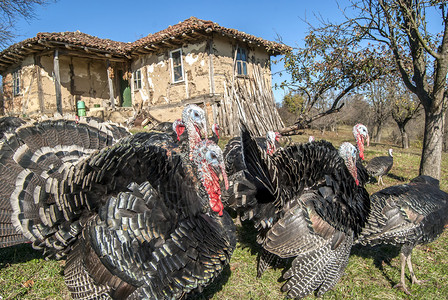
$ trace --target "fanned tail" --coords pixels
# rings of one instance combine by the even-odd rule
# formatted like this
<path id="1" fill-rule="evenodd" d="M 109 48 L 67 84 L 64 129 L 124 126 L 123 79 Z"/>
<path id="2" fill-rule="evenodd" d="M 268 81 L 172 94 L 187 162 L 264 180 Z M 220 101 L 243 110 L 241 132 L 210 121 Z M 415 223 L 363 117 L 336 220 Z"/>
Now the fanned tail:
<path id="1" fill-rule="evenodd" d="M 15 133 L 4 139 L 0 149 L 0 248 L 32 240 L 34 248 L 50 248 L 58 250 L 64 249 L 79 233 L 82 227 L 78 219 L 82 212 L 81 204 L 70 201 L 59 191 L 64 188 L 64 180 L 75 171 L 75 166 L 95 151 L 113 144 L 124 135 L 126 130 L 118 129 L 118 126 L 101 123 L 90 123 L 65 120 L 48 120 L 38 123 L 26 124 L 16 129 Z"/>
<path id="2" fill-rule="evenodd" d="M 283 277 L 288 280 L 282 287 L 282 291 L 288 292 L 288 296 L 297 299 L 305 297 L 315 291 L 317 292 L 317 296 L 320 296 L 335 286 L 341 277 L 347 265 L 351 248 L 353 244 L 353 237 L 347 236 L 344 242 L 340 244 L 337 248 L 333 248 L 331 241 L 316 249 L 298 256 L 294 260 L 290 269 L 285 273 Z"/>

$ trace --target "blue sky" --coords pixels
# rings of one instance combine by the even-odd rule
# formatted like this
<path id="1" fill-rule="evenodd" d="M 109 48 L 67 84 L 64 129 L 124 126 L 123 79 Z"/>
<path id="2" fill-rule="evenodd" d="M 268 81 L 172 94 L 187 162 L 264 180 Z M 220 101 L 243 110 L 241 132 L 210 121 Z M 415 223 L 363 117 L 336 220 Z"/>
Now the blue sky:
<path id="1" fill-rule="evenodd" d="M 318 1 L 287 1 L 283 0 L 269 1 L 264 0 L 254 1 L 237 1 L 233 0 L 221 1 L 132 1 L 61 0 L 43 7 L 36 7 L 35 11 L 37 18 L 28 22 L 21 20 L 17 23 L 18 35 L 16 42 L 35 36 L 39 32 L 45 32 L 80 31 L 91 35 L 123 42 L 132 42 L 151 33 L 154 33 L 193 16 L 201 19 L 214 21 L 222 26 L 236 29 L 269 40 L 277 41 L 278 35 L 282 37 L 283 42 L 290 46 L 303 45 L 302 41 L 307 30 L 307 26 L 301 19 L 312 19 L 315 12 L 333 20 L 339 16 L 336 0 Z M 281 101 L 284 92 L 278 90 L 274 90 L 275 101 Z M 272 65 L 272 72 L 281 71 L 282 65 Z M 274 75 L 273 82 L 279 82 L 285 78 Z"/>
<path id="2" fill-rule="evenodd" d="M 222 26 L 239 30 L 269 40 L 277 41 L 279 36 L 286 45 L 293 46 L 303 46 L 303 39 L 309 26 L 302 19 L 306 19 L 316 25 L 314 14 L 318 14 L 324 18 L 333 21 L 342 21 L 341 13 L 335 0 L 293 1 L 280 0 L 272 1 L 261 0 L 257 1 L 230 0 L 224 1 L 150 1 L 129 1 L 61 0 L 43 7 L 36 7 L 35 11 L 37 18 L 27 22 L 21 19 L 17 24 L 17 31 L 19 35 L 15 42 L 35 36 L 39 32 L 45 32 L 80 31 L 91 35 L 123 42 L 132 42 L 151 33 L 154 33 L 193 16 L 201 19 L 214 21 Z M 281 101 L 284 92 L 278 90 L 274 90 L 275 101 Z M 282 65 L 272 65 L 273 74 L 282 70 Z M 275 74 L 272 81 L 279 82 L 284 79 Z M 341 0 L 341 7 L 349 1 Z"/>

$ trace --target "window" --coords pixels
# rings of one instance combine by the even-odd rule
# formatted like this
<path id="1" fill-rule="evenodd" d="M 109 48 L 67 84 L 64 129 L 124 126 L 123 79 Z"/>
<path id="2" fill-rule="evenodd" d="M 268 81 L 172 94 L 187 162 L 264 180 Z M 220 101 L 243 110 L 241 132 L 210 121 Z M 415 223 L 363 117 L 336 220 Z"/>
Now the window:
<path id="1" fill-rule="evenodd" d="M 182 81 L 184 80 L 183 75 L 182 54 L 182 53 L 181 49 L 177 49 L 179 50 L 175 50 L 170 53 L 172 68 L 173 79 L 173 83 L 177 82 Z"/>
<path id="2" fill-rule="evenodd" d="M 20 70 L 16 70 L 18 71 L 13 72 L 12 77 L 13 75 L 13 96 L 17 96 L 20 95 Z"/>
<path id="3" fill-rule="evenodd" d="M 237 50 L 236 66 L 237 70 L 237 75 L 247 75 L 247 58 L 246 49 L 238 47 Z"/>
<path id="4" fill-rule="evenodd" d="M 140 69 L 134 72 L 134 89 L 136 90 L 141 89 L 142 86 L 141 71 Z"/>

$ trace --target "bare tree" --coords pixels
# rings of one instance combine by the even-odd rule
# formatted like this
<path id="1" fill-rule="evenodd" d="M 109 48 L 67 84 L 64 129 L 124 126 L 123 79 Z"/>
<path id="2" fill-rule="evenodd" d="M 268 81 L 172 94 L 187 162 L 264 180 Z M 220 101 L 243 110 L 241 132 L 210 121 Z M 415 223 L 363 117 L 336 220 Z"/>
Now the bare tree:
<path id="1" fill-rule="evenodd" d="M 416 117 L 419 113 L 421 106 L 415 95 L 410 93 L 410 92 L 399 85 L 394 88 L 396 89 L 391 90 L 390 97 L 391 101 L 392 117 L 396 123 L 398 127 L 401 137 L 402 147 L 406 149 L 409 148 L 409 139 L 408 134 L 406 130 L 406 126 L 410 120 Z"/>
<path id="2" fill-rule="evenodd" d="M 291 75 L 291 79 L 282 83 L 282 87 L 290 89 L 301 95 L 304 100 L 301 104 L 297 119 L 294 125 L 283 129 L 282 134 L 295 130 L 309 127 L 310 123 L 318 119 L 341 110 L 344 97 L 355 91 L 368 82 L 382 76 L 389 65 L 375 48 L 360 48 L 357 41 L 341 38 L 337 31 L 333 32 L 327 31 L 326 34 L 318 35 L 312 28 L 305 39 L 305 48 L 297 48 L 284 56 L 285 70 Z M 324 110 L 316 109 L 325 100 L 328 108 Z M 334 97 L 329 103 L 325 98 L 329 93 L 333 93 Z"/>
<path id="3" fill-rule="evenodd" d="M 358 9 L 359 17 L 347 20 L 353 26 L 354 38 L 359 39 L 360 35 L 364 39 L 374 40 L 384 45 L 392 52 L 394 60 L 401 78 L 408 89 L 417 96 L 424 109 L 425 115 L 425 126 L 420 167 L 420 174 L 429 175 L 439 179 L 440 177 L 443 139 L 443 120 L 448 102 L 447 80 L 448 66 L 448 17 L 447 2 L 438 0 L 382 0 L 376 1 L 363 0 L 352 3 L 352 8 Z M 427 29 L 426 13 L 432 13 L 440 15 L 441 31 L 430 33 Z"/>
<path id="4" fill-rule="evenodd" d="M 15 29 L 15 24 L 19 18 L 23 18 L 27 20 L 30 20 L 36 17 L 34 11 L 35 5 L 45 5 L 52 2 L 56 2 L 56 0 L 11 0 L 9 1 L 0 1 L 0 13 L 1 17 L 0 26 L 0 48 L 4 48 L 9 45 L 16 35 L 14 31 Z"/>
<path id="5" fill-rule="evenodd" d="M 382 132 L 383 127 L 387 120 L 390 116 L 391 112 L 390 99 L 388 93 L 388 82 L 384 80 L 377 80 L 368 84 L 367 93 L 367 98 L 371 106 L 373 114 L 373 118 L 372 122 L 374 126 L 374 130 L 372 131 L 372 135 L 373 141 L 378 143 L 381 142 Z"/>

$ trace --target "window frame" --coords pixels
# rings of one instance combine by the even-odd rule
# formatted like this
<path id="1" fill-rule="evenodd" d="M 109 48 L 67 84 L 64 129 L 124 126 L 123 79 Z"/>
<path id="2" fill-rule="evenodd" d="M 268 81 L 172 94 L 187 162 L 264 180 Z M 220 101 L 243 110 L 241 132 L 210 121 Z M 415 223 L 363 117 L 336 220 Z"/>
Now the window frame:
<path id="1" fill-rule="evenodd" d="M 236 57 L 235 72 L 237 76 L 239 76 L 243 77 L 248 76 L 247 67 L 248 57 L 247 53 L 248 53 L 247 49 L 243 47 L 237 46 L 236 50 Z"/>
<path id="2" fill-rule="evenodd" d="M 20 69 L 19 69 L 12 72 L 12 82 L 13 96 L 20 96 L 21 94 L 21 74 Z"/>
<path id="3" fill-rule="evenodd" d="M 133 84 L 134 90 L 138 90 L 142 88 L 142 80 L 141 69 L 137 69 L 133 74 Z"/>
<path id="4" fill-rule="evenodd" d="M 182 55 L 183 53 L 182 48 L 181 48 L 174 50 L 170 51 L 170 57 L 171 71 L 172 75 L 171 77 L 172 83 L 176 83 L 185 81 L 183 62 Z M 173 54 L 176 54 L 174 53 L 179 53 L 180 64 L 175 65 Z M 176 72 L 175 68 L 180 68 L 180 77 L 179 79 L 178 77 L 176 81 L 176 77 L 177 70 Z"/>

